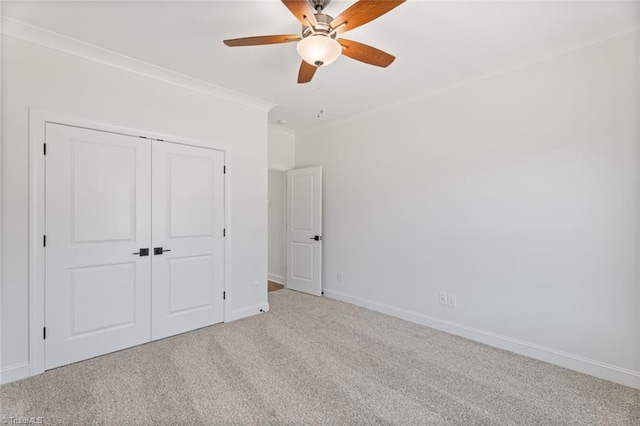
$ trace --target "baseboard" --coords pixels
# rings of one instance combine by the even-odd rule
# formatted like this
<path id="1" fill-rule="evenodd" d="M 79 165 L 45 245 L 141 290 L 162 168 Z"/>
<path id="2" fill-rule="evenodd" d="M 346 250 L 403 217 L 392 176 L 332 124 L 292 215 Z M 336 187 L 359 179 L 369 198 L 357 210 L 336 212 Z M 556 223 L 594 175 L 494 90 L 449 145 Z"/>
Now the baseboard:
<path id="1" fill-rule="evenodd" d="M 265 303 L 263 303 L 232 311 L 228 318 L 225 319 L 225 322 L 229 322 L 241 319 L 259 314 L 264 313 L 269 311 L 269 305 L 266 301 Z"/>
<path id="2" fill-rule="evenodd" d="M 22 363 L 16 364 L 1 368 L 0 371 L 0 384 L 4 384 L 19 380 L 26 378 L 30 376 L 30 368 L 28 362 L 24 362 Z"/>
<path id="3" fill-rule="evenodd" d="M 640 372 L 627 369 L 550 348 L 457 323 L 395 307 L 330 289 L 324 288 L 324 296 L 333 299 L 345 302 L 412 322 L 492 346 L 583 373 L 631 387 L 640 389 Z"/>
<path id="4" fill-rule="evenodd" d="M 275 282 L 279 284 L 286 285 L 285 282 L 285 277 L 273 274 L 268 274 L 268 280 Z"/>

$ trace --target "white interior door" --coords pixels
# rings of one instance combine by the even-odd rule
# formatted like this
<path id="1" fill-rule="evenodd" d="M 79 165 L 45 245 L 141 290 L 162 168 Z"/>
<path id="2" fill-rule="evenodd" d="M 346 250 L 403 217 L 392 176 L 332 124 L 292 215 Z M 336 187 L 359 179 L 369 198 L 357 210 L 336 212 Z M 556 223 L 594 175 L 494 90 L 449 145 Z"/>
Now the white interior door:
<path id="1" fill-rule="evenodd" d="M 287 288 L 319 296 L 321 295 L 322 240 L 322 169 L 320 166 L 287 171 Z"/>
<path id="2" fill-rule="evenodd" d="M 153 281 L 152 336 L 154 340 L 217 323 L 223 321 L 224 253 L 224 153 L 221 151 L 163 142 L 153 142 L 153 208 Z"/>
<path id="3" fill-rule="evenodd" d="M 45 299 L 46 315 L 45 366 L 49 369 L 150 341 L 151 256 L 139 256 L 140 249 L 150 248 L 151 182 L 151 150 L 150 141 L 128 136 L 48 123 L 46 127 L 46 198 Z"/>

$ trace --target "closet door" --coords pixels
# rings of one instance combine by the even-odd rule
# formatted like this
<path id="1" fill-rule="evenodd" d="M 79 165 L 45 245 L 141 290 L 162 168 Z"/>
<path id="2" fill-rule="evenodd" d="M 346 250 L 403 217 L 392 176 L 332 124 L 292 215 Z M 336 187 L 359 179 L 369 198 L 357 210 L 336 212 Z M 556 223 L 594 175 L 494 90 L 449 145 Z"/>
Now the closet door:
<path id="1" fill-rule="evenodd" d="M 177 144 L 154 141 L 152 151 L 152 173 L 153 179 L 152 200 L 153 280 L 152 303 L 152 339 L 158 339 L 213 324 L 223 321 L 224 239 L 224 153 L 220 151 Z"/>
<path id="2" fill-rule="evenodd" d="M 99 131 L 46 123 L 46 203 L 45 290 L 46 323 L 45 366 L 49 369 L 150 341 L 151 273 L 151 256 L 140 256 L 141 249 L 150 248 L 151 186 L 151 146 L 148 140 Z"/>

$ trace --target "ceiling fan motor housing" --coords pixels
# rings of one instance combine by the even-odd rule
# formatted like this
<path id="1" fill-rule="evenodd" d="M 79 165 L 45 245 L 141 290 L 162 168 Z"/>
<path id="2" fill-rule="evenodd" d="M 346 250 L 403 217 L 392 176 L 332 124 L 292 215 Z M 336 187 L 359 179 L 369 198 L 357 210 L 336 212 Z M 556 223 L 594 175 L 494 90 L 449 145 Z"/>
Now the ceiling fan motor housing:
<path id="1" fill-rule="evenodd" d="M 316 26 L 312 28 L 311 26 L 303 26 L 302 34 L 303 38 L 315 33 L 319 33 L 324 35 L 329 36 L 334 39 L 336 38 L 336 33 L 331 34 L 332 30 L 333 30 L 330 24 L 333 20 L 333 17 L 322 13 L 319 13 L 314 15 L 317 22 Z"/>

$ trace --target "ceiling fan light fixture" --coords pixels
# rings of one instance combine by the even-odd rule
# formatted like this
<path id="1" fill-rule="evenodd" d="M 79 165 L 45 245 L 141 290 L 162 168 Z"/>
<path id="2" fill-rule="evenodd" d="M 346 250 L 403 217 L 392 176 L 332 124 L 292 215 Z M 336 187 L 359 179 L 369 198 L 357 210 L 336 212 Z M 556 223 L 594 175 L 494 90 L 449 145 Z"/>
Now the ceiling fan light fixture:
<path id="1" fill-rule="evenodd" d="M 281 0 L 302 26 L 302 34 L 290 34 L 257 36 L 223 40 L 224 44 L 231 47 L 269 45 L 297 42 L 297 50 L 302 59 L 298 73 L 297 84 L 310 83 L 319 67 L 331 64 L 342 55 L 367 64 L 385 68 L 389 66 L 396 58 L 392 55 L 365 44 L 342 38 L 342 34 L 368 23 L 380 17 L 406 1 L 404 0 L 357 1 L 335 18 L 325 13 L 324 10 L 331 0 Z M 340 40 L 336 40 L 339 34 Z"/>
<path id="2" fill-rule="evenodd" d="M 342 52 L 342 47 L 336 40 L 325 34 L 312 34 L 299 41 L 297 45 L 297 50 L 302 59 L 309 64 L 319 67 L 329 65 L 339 58 Z"/>

